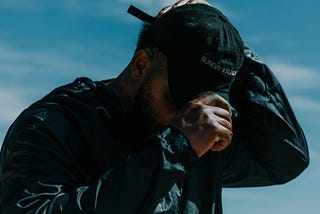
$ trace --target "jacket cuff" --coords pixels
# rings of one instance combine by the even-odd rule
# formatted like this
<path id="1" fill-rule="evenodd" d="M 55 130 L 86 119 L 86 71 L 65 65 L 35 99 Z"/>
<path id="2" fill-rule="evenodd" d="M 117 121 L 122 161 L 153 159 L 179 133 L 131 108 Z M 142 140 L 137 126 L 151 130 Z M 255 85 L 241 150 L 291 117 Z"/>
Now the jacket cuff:
<path id="1" fill-rule="evenodd" d="M 163 170 L 176 171 L 178 170 L 180 173 L 187 174 L 195 167 L 200 160 L 196 153 L 193 149 L 188 140 L 179 130 L 173 127 L 169 127 L 159 133 L 155 136 L 157 137 L 162 149 L 162 162 L 161 166 Z"/>

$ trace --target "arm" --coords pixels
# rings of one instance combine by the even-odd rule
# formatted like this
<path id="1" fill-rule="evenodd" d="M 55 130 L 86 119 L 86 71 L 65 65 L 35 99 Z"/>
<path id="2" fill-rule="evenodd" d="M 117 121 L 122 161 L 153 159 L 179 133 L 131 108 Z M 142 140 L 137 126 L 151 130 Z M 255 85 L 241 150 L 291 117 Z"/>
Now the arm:
<path id="1" fill-rule="evenodd" d="M 263 63 L 258 58 L 253 51 L 246 47 L 245 51 L 246 57 L 243 65 L 231 89 L 230 95 L 231 103 L 239 112 L 238 116 L 234 121 L 234 136 L 232 144 L 224 151 L 225 165 L 223 176 L 223 182 L 225 186 L 259 186 L 285 183 L 293 179 L 297 176 L 308 166 L 309 160 L 308 150 L 306 140 L 302 130 L 296 119 L 284 92 L 279 82 L 269 68 Z"/>
<path id="2" fill-rule="evenodd" d="M 141 213 L 142 209 L 150 209 L 154 208 L 158 199 L 168 192 L 175 181 L 187 174 L 191 166 L 199 159 L 186 140 L 179 132 L 169 128 L 153 137 L 154 145 L 142 151 L 131 155 L 104 172 L 93 182 L 89 181 L 91 177 L 76 162 L 93 162 L 87 156 L 79 155 L 77 150 L 69 144 L 82 144 L 82 137 L 64 116 L 58 112 L 50 110 L 38 110 L 24 116 L 17 120 L 9 132 L 2 148 L 0 182 L 1 187 L 0 202 L 0 212 L 4 214 L 21 213 Z M 81 157 L 86 160 L 75 159 Z"/>

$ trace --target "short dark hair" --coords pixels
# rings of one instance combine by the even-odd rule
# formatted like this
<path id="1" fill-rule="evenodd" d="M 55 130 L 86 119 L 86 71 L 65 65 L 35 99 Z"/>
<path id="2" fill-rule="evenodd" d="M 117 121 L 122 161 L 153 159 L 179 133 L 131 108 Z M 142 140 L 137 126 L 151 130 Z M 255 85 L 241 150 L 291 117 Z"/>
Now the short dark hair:
<path id="1" fill-rule="evenodd" d="M 136 49 L 136 51 L 140 49 L 142 49 L 149 46 L 147 44 L 151 43 L 150 33 L 149 30 L 150 24 L 144 23 L 143 22 L 142 27 L 139 34 L 138 41 Z"/>
<path id="2" fill-rule="evenodd" d="M 149 48 L 147 49 L 152 49 L 156 48 L 156 44 L 155 46 L 153 39 L 151 35 L 150 28 L 150 24 L 146 23 L 145 22 L 142 26 L 142 30 L 141 28 L 138 38 L 138 40 L 135 52 L 140 49 L 144 49 Z"/>

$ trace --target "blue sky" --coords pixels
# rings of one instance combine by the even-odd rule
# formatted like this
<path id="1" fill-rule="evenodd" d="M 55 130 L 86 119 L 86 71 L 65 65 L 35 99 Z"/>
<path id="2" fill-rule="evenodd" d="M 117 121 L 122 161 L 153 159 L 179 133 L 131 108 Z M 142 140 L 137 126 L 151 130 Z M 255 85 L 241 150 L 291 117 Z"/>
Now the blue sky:
<path id="1" fill-rule="evenodd" d="M 57 86 L 67 83 L 80 76 L 87 76 L 95 80 L 107 79 L 120 73 L 129 61 L 132 55 L 141 23 L 125 12 L 129 5 L 133 4 L 154 15 L 164 6 L 176 2 L 169 0 L 97 0 L 93 1 L 77 0 L 0 0 L 0 141 L 2 141 L 9 126 L 22 110 Z M 318 184 L 320 180 L 320 146 L 318 142 L 320 127 L 320 74 L 319 70 L 320 48 L 318 40 L 320 36 L 319 11 L 320 5 L 319 1 L 309 0 L 299 1 L 295 0 L 269 1 L 236 0 L 212 1 L 208 1 L 222 10 L 236 26 L 245 41 L 254 48 L 275 73 L 281 82 L 286 92 L 298 119 L 303 127 L 309 144 L 311 159 L 311 163 L 308 169 L 295 180 L 287 184 L 280 186 L 261 188 L 225 189 L 223 194 L 224 200 L 224 209 L 226 214 L 265 214 L 269 213 L 280 214 L 285 213 L 298 214 L 302 213 L 311 214 L 319 212 L 320 189 Z"/>

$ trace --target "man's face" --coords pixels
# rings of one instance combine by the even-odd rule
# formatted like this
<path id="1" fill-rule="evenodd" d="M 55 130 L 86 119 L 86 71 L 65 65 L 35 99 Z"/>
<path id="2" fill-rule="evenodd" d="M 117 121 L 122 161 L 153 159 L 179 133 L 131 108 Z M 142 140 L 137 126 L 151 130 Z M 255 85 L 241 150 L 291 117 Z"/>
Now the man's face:
<path id="1" fill-rule="evenodd" d="M 164 66 L 159 66 L 155 63 L 153 70 L 150 73 L 148 77 L 140 87 L 137 93 L 135 101 L 134 110 L 137 115 L 140 119 L 141 124 L 144 128 L 144 129 L 148 134 L 153 133 L 165 126 L 169 124 L 172 119 L 176 116 L 178 112 L 177 108 L 173 105 L 170 94 L 168 82 L 167 77 L 167 70 L 158 70 L 160 69 L 164 69 Z"/>

